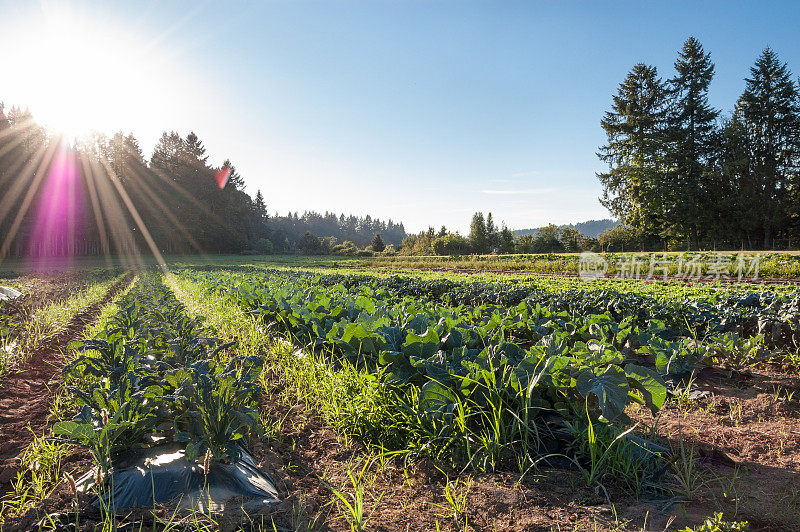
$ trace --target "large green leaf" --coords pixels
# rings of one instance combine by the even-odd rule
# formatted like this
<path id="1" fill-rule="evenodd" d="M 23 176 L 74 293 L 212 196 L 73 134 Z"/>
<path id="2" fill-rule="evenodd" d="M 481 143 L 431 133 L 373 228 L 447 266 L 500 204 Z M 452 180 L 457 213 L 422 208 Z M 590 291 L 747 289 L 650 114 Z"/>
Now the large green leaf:
<path id="1" fill-rule="evenodd" d="M 640 392 L 646 405 L 650 408 L 654 416 L 665 402 L 667 394 L 666 384 L 654 370 L 634 364 L 630 363 L 626 365 L 624 370 L 628 377 L 630 386 Z"/>
<path id="2" fill-rule="evenodd" d="M 625 372 L 617 366 L 609 366 L 603 374 L 597 375 L 590 369 L 581 370 L 576 380 L 576 388 L 583 397 L 588 399 L 590 395 L 595 396 L 603 418 L 610 421 L 618 417 L 624 410 L 629 400 L 629 386 Z"/>
<path id="3" fill-rule="evenodd" d="M 452 415 L 457 401 L 457 397 L 453 391 L 434 380 L 430 380 L 423 385 L 420 391 L 419 398 L 419 404 L 420 410 L 434 417 L 439 418 L 448 417 Z"/>
<path id="4" fill-rule="evenodd" d="M 426 358 L 431 356 L 439 350 L 440 339 L 434 328 L 430 327 L 421 336 L 412 332 L 408 333 L 402 348 L 402 352 L 408 356 L 416 356 L 422 358 Z"/>

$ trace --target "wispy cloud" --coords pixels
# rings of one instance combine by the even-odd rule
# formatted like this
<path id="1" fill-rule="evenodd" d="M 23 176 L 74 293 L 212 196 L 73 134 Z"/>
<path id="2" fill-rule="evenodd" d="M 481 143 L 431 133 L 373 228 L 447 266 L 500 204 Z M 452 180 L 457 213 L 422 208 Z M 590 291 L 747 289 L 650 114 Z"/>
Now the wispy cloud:
<path id="1" fill-rule="evenodd" d="M 540 175 L 540 172 L 536 170 L 529 170 L 531 171 L 525 171 L 511 174 L 513 175 L 511 176 L 517 178 L 522 177 L 534 177 Z"/>
<path id="2" fill-rule="evenodd" d="M 545 194 L 553 192 L 555 190 L 552 188 L 533 188 L 531 189 L 521 189 L 499 190 L 495 189 L 485 190 L 481 190 L 481 193 L 491 195 L 526 195 Z"/>

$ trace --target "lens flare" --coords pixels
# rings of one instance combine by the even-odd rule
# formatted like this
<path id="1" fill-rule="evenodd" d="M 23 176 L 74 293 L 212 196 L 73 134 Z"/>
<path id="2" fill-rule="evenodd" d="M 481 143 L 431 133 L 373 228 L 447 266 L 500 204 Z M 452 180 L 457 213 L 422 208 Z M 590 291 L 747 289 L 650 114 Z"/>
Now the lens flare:
<path id="1" fill-rule="evenodd" d="M 81 245 L 84 240 L 84 192 L 79 173 L 74 149 L 62 142 L 58 148 L 53 161 L 34 208 L 34 219 L 30 243 L 30 255 L 42 257 L 72 257 L 82 252 Z"/>
<path id="2" fill-rule="evenodd" d="M 231 168 L 222 168 L 221 170 L 217 171 L 215 175 L 215 179 L 219 188 L 222 189 L 225 187 L 231 173 Z"/>

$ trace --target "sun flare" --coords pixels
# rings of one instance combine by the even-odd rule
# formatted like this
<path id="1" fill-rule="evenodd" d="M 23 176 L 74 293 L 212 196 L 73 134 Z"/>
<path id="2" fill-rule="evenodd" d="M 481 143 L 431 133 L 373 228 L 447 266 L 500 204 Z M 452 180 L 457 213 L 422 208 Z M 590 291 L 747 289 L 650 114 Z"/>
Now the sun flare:
<path id="1" fill-rule="evenodd" d="M 37 18 L 0 40 L 6 41 L 4 48 L 17 51 L 8 55 L 4 71 L 12 74 L 2 83 L 7 105 L 19 102 L 30 109 L 36 119 L 52 132 L 75 138 L 97 131 L 108 133 L 137 123 L 145 110 L 149 114 L 157 111 L 163 100 L 158 97 L 168 76 L 164 71 L 164 54 L 156 54 L 152 45 L 142 37 L 117 27 L 108 21 L 88 19 L 71 10 L 46 8 Z"/>

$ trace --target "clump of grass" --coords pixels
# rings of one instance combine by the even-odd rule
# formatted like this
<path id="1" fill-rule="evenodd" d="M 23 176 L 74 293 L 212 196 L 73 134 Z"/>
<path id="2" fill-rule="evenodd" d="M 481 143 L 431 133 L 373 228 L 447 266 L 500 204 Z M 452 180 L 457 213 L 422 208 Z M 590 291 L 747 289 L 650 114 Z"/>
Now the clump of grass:
<path id="1" fill-rule="evenodd" d="M 672 449 L 670 473 L 671 483 L 676 492 L 688 501 L 694 500 L 706 486 L 707 482 L 699 466 L 699 453 L 694 445 L 685 441 L 681 436 L 679 436 L 677 446 Z"/>
<path id="2" fill-rule="evenodd" d="M 69 449 L 68 445 L 51 441 L 46 436 L 38 436 L 34 434 L 33 439 L 23 453 L 20 462 L 20 469 L 12 483 L 12 495 L 4 499 L 0 511 L 2 515 L 23 513 L 26 509 L 32 508 L 48 497 L 56 486 L 61 481 L 62 471 L 62 462 Z"/>
<path id="3" fill-rule="evenodd" d="M 737 522 L 730 522 L 723 519 L 723 513 L 720 512 L 711 517 L 707 518 L 702 524 L 695 527 L 689 527 L 685 528 L 680 532 L 744 532 L 750 530 L 749 524 L 747 521 Z"/>
<path id="4" fill-rule="evenodd" d="M 467 529 L 468 523 L 468 517 L 466 513 L 469 495 L 471 491 L 473 482 L 470 477 L 463 479 L 459 477 L 453 480 L 446 480 L 443 490 L 443 495 L 446 504 L 434 504 L 448 513 L 442 516 L 451 518 L 456 527 L 460 527 L 462 519 L 464 524 L 464 529 Z M 446 474 L 442 472 L 445 476 L 447 478 Z"/>
<path id="5" fill-rule="evenodd" d="M 385 492 L 382 492 L 372 504 L 372 510 L 367 513 L 366 471 L 372 462 L 366 461 L 360 470 L 355 475 L 349 467 L 347 473 L 351 485 L 352 491 L 346 492 L 343 490 L 339 490 L 332 486 L 328 485 L 335 497 L 333 502 L 337 502 L 345 518 L 349 523 L 351 532 L 363 532 L 366 528 L 368 523 L 381 501 Z"/>

